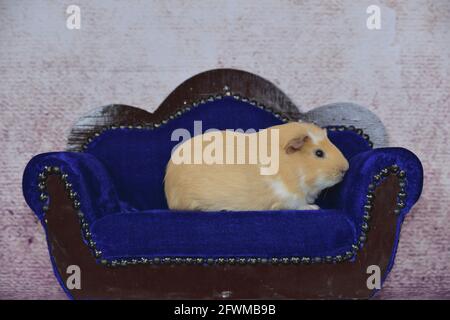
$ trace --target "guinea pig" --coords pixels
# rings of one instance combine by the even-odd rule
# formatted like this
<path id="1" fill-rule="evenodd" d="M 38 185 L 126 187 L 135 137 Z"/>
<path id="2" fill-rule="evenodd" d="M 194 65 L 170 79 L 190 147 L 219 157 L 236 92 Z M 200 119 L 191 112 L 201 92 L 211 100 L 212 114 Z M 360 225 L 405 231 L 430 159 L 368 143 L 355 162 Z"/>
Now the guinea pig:
<path id="1" fill-rule="evenodd" d="M 319 193 L 324 189 L 332 186 L 340 182 L 349 167 L 349 163 L 337 147 L 331 143 L 327 136 L 327 131 L 311 123 L 291 122 L 251 133 L 234 132 L 231 139 L 246 138 L 248 142 L 259 138 L 264 134 L 270 138 L 267 145 L 259 143 L 257 148 L 268 147 L 272 144 L 271 155 L 277 155 L 279 163 L 278 170 L 273 174 L 261 174 L 261 161 L 249 161 L 256 151 L 249 149 L 250 143 L 245 146 L 246 154 L 244 163 L 234 163 L 224 162 L 206 163 L 197 161 L 197 164 L 189 163 L 181 163 L 176 157 L 176 152 L 179 147 L 185 147 L 184 152 L 199 152 L 194 146 L 206 148 L 206 142 L 212 140 L 212 133 L 204 133 L 181 143 L 172 155 L 167 165 L 165 179 L 165 193 L 169 209 L 180 210 L 217 211 L 224 210 L 236 211 L 263 210 L 280 210 L 284 209 L 299 210 L 316 210 L 320 208 L 314 203 Z M 216 139 L 221 137 L 225 140 L 226 131 L 216 131 L 214 135 Z M 221 151 L 234 153 L 225 147 L 223 142 Z M 232 154 L 229 159 L 236 160 L 236 155 Z M 232 150 L 237 151 L 237 143 Z"/>

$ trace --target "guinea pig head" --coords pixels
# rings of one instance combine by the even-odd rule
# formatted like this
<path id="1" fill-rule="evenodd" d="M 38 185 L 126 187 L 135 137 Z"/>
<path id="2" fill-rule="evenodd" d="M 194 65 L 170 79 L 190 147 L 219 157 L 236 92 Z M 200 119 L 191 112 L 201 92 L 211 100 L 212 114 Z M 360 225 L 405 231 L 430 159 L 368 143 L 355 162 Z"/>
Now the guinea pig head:
<path id="1" fill-rule="evenodd" d="M 308 188 L 316 193 L 328 187 L 330 187 L 340 182 L 349 167 L 349 163 L 338 148 L 328 139 L 327 130 L 310 123 L 291 123 L 286 130 L 280 130 L 280 141 L 283 145 L 282 152 L 284 152 L 284 159 L 290 168 L 294 171 L 292 174 L 297 174 L 300 182 L 304 188 Z"/>

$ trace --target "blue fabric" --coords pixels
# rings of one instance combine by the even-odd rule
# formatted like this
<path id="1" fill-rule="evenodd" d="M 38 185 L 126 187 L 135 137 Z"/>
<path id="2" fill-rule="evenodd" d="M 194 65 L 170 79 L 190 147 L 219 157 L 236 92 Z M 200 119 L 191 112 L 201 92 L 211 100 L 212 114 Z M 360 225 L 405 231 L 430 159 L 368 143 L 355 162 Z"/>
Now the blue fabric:
<path id="1" fill-rule="evenodd" d="M 308 211 L 226 212 L 193 212 L 162 210 L 152 210 L 136 213 L 125 213 L 110 215 L 97 220 L 91 227 L 97 246 L 103 253 L 103 258 L 110 259 L 141 257 L 151 258 L 158 257 L 202 257 L 207 258 L 230 257 L 259 257 L 263 258 L 301 256 L 335 256 L 351 250 L 351 246 L 356 240 L 356 231 L 354 225 L 342 211 L 332 210 L 324 210 L 320 212 Z"/>
<path id="2" fill-rule="evenodd" d="M 171 133 L 178 128 L 186 128 L 193 137 L 194 121 L 202 121 L 203 131 L 213 128 L 221 130 L 239 128 L 245 130 L 252 128 L 256 130 L 283 123 L 272 114 L 247 103 L 245 103 L 226 96 L 224 99 L 206 103 L 195 108 L 155 130 L 143 130 L 126 128 L 107 131 L 91 143 L 86 152 L 93 155 L 102 162 L 116 184 L 116 188 L 122 201 L 128 204 L 136 210 L 157 209 L 167 208 L 163 185 L 166 164 L 170 158 L 172 148 L 177 145 L 180 141 L 171 141 Z"/>
<path id="3" fill-rule="evenodd" d="M 372 149 L 369 145 L 369 142 L 353 131 L 327 131 L 328 138 L 343 154 L 348 161 L 354 156 L 358 154 Z"/>
<path id="4" fill-rule="evenodd" d="M 51 194 L 46 202 L 42 202 L 39 198 L 41 192 L 38 190 L 38 175 L 43 171 L 45 166 L 56 166 L 69 176 L 67 182 L 71 183 L 73 188 L 78 194 L 81 204 L 80 210 L 83 212 L 88 222 L 92 222 L 96 219 L 105 215 L 121 210 L 121 208 L 114 184 L 104 167 L 95 157 L 89 154 L 70 152 L 53 152 L 38 155 L 32 158 L 25 168 L 22 182 L 23 192 L 27 203 L 37 216 L 42 220 L 44 216 L 42 209 L 43 206 L 51 201 Z"/>
<path id="5" fill-rule="evenodd" d="M 70 182 L 78 193 L 81 203 L 81 210 L 90 224 L 93 237 L 99 250 L 107 257 L 196 255 L 207 256 L 247 255 L 256 257 L 273 256 L 294 256 L 298 255 L 319 256 L 342 254 L 355 242 L 355 235 L 359 235 L 364 199 L 372 176 L 386 166 L 397 164 L 407 172 L 407 201 L 401 217 L 406 214 L 419 197 L 422 187 L 423 174 L 420 162 L 414 154 L 402 148 L 388 148 L 371 150 L 367 142 L 354 132 L 329 131 L 329 137 L 350 161 L 350 169 L 342 183 L 323 192 L 318 202 L 322 210 L 312 212 L 306 211 L 239 212 L 192 213 L 168 211 L 163 188 L 164 171 L 172 149 L 179 141 L 170 141 L 171 132 L 177 128 L 185 128 L 193 133 L 194 120 L 203 120 L 203 131 L 210 128 L 225 129 L 259 129 L 282 123 L 273 114 L 232 98 L 225 98 L 198 107 L 154 130 L 132 129 L 125 128 L 106 131 L 92 142 L 85 153 L 56 152 L 38 155 L 29 162 L 23 176 L 23 190 L 26 201 L 39 218 L 43 218 L 42 205 L 39 196 L 37 176 L 45 166 L 59 166 L 63 172 L 68 173 Z"/>
<path id="6" fill-rule="evenodd" d="M 322 209 L 331 208 L 344 210 L 357 221 L 363 214 L 362 208 L 366 200 L 366 196 L 369 184 L 372 182 L 373 176 L 377 174 L 384 168 L 397 164 L 407 175 L 406 179 L 407 183 L 405 191 L 407 195 L 405 208 L 400 212 L 405 215 L 418 199 L 422 191 L 423 177 L 423 169 L 420 160 L 411 152 L 403 148 L 380 148 L 359 153 L 349 159 L 349 165 L 350 169 L 346 174 L 343 181 L 337 185 L 322 192 L 317 202 Z"/>
<path id="7" fill-rule="evenodd" d="M 401 214 L 403 215 L 407 213 L 418 199 L 422 191 L 423 175 L 423 169 L 420 160 L 411 152 L 403 148 L 381 148 L 370 151 L 364 152 L 350 159 L 350 164 L 351 170 L 347 173 L 339 187 L 339 198 L 336 206 L 346 211 L 348 215 L 357 219 L 361 217 L 363 213 L 361 209 L 366 199 L 367 189 L 374 175 L 379 173 L 382 169 L 396 164 L 406 172 L 406 206 L 402 209 Z"/>
<path id="8" fill-rule="evenodd" d="M 163 182 L 165 167 L 170 157 L 171 151 L 179 141 L 171 141 L 171 133 L 178 128 L 186 128 L 193 137 L 194 121 L 202 121 L 203 131 L 213 128 L 222 130 L 227 129 L 253 129 L 258 130 L 283 123 L 271 113 L 258 108 L 249 104 L 226 96 L 224 99 L 206 103 L 195 108 L 156 130 L 123 129 L 109 130 L 93 141 L 86 151 L 102 162 L 114 181 L 120 200 L 129 205 L 129 210 L 166 209 L 167 205 L 164 193 Z M 366 140 L 355 133 L 350 131 L 330 131 L 329 136 L 331 141 L 337 145 L 348 159 L 360 152 L 370 149 Z"/>

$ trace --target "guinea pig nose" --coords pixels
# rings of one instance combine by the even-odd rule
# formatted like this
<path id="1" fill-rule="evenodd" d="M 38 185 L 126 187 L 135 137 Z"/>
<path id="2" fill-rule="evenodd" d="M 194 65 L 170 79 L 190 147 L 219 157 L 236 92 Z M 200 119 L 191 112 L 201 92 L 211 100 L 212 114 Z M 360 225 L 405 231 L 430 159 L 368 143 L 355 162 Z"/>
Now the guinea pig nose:
<path id="1" fill-rule="evenodd" d="M 349 166 L 348 162 L 344 167 L 341 168 L 341 170 L 343 174 L 347 171 L 348 171 L 349 167 Z"/>

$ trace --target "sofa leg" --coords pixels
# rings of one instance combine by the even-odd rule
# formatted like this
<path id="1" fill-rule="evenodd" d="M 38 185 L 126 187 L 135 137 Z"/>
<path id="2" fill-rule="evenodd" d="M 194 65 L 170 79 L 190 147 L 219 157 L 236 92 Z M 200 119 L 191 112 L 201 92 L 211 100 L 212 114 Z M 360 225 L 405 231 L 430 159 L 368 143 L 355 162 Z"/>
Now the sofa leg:
<path id="1" fill-rule="evenodd" d="M 367 268 L 372 264 L 380 267 L 383 279 L 386 275 L 393 259 L 399 217 L 394 214 L 398 189 L 398 177 L 388 176 L 375 191 L 375 199 L 365 245 L 358 251 L 355 260 L 336 263 L 289 264 L 221 265 L 128 265 L 124 267 L 110 267 L 97 263 L 90 249 L 83 241 L 77 213 L 65 190 L 62 180 L 57 176 L 50 176 L 47 181 L 51 202 L 45 217 L 45 226 L 48 237 L 49 250 L 54 260 L 55 271 L 67 293 L 75 299 L 97 299 L 144 298 L 153 299 L 178 298 L 201 299 L 277 298 L 311 299 L 365 299 L 373 296 L 374 290 L 368 289 L 366 283 L 368 277 Z M 66 283 L 69 276 L 66 269 L 71 265 L 80 266 L 81 276 L 81 289 L 68 289 Z"/>

